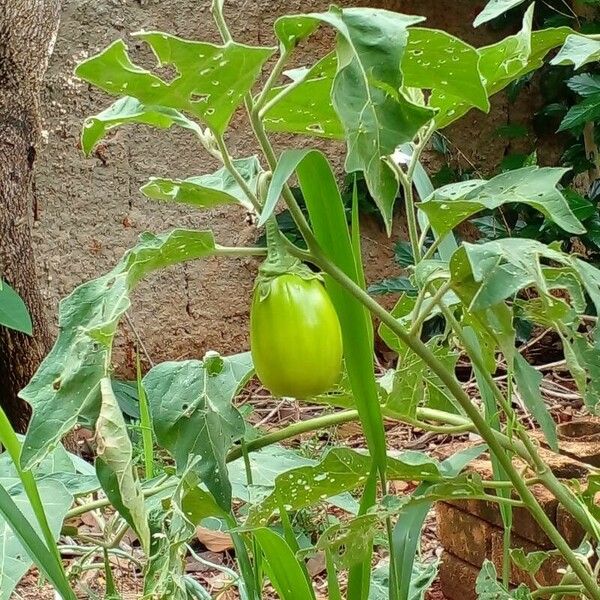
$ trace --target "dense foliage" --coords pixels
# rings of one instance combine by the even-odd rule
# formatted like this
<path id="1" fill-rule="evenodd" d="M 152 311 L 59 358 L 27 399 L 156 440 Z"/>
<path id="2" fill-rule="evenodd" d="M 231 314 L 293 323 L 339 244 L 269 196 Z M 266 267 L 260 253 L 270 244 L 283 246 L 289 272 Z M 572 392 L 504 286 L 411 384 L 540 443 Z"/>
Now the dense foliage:
<path id="1" fill-rule="evenodd" d="M 82 145 L 87 154 L 111 129 L 131 123 L 188 129 L 222 168 L 183 180 L 152 178 L 141 190 L 148 198 L 203 209 L 232 203 L 256 212 L 258 227 L 267 226 L 267 247 L 224 247 L 209 232 L 181 229 L 157 235 L 146 233 L 108 274 L 79 286 L 60 306 L 60 331 L 55 346 L 22 394 L 35 411 L 23 443 L 0 421 L 0 434 L 8 452 L 0 456 L 0 511 L 12 528 L 3 528 L 1 598 L 7 598 L 33 560 L 65 599 L 75 598 L 73 587 L 82 568 L 105 568 L 108 598 L 116 598 L 110 555 L 126 556 L 143 570 L 143 598 L 209 598 L 208 592 L 184 570 L 198 524 L 230 532 L 239 570 L 225 570 L 242 599 L 260 600 L 268 580 L 281 600 L 316 598 L 305 561 L 317 551 L 326 556 L 329 599 L 422 598 L 438 567 L 419 561 L 419 533 L 432 502 L 446 498 L 484 499 L 499 504 L 507 534 L 501 583 L 491 562 L 484 564 L 476 586 L 482 598 L 542 597 L 547 591 L 532 577 L 532 589 L 508 590 L 512 508 L 526 507 L 567 564 L 563 591 L 600 599 L 593 556 L 600 530 L 596 474 L 584 490 L 556 480 L 512 405 L 513 389 L 553 449 L 557 446 L 556 426 L 539 392 L 540 373 L 529 364 L 516 345 L 515 314 L 554 330 L 561 340 L 566 361 L 591 413 L 600 401 L 595 318 L 600 307 L 600 270 L 558 245 L 524 237 L 504 237 L 476 244 L 457 241 L 454 229 L 480 213 L 519 203 L 570 235 L 585 235 L 585 226 L 558 186 L 565 169 L 527 165 L 490 178 L 449 183 L 434 189 L 418 159 L 434 134 L 472 110 L 489 110 L 489 97 L 541 67 L 549 51 L 562 47 L 552 62 L 580 67 L 598 60 L 600 40 L 563 26 L 533 31 L 533 5 L 526 10 L 520 31 L 490 46 L 476 48 L 445 32 L 422 27 L 421 18 L 367 8 L 330 8 L 328 12 L 281 16 L 274 25 L 278 48 L 247 46 L 233 40 L 223 16 L 222 0 L 213 0 L 213 13 L 224 42 L 220 45 L 182 39 L 166 33 L 145 30 L 135 35 L 153 50 L 158 65 L 171 67 L 172 77 L 136 65 L 122 39 L 80 64 L 75 74 L 118 99 L 83 125 Z M 139 281 L 155 270 L 188 260 L 267 255 L 257 284 L 258 304 L 280 300 L 273 283 L 294 276 L 319 292 L 318 327 L 330 341 L 341 328 L 345 372 L 333 389 L 308 399 L 323 405 L 322 415 L 264 435 L 250 427 L 232 400 L 255 373 L 250 353 L 160 363 L 137 379 L 143 468 L 135 463 L 135 449 L 113 385 L 112 347 L 119 323 L 131 306 L 130 294 Z M 410 234 L 409 246 L 401 249 L 410 274 L 406 290 L 389 313 L 365 291 L 356 191 L 345 204 L 326 156 L 318 150 L 273 150 L 270 131 L 347 141 L 346 171 L 361 174 L 389 233 L 396 197 L 403 197 Z M 483 442 L 440 462 L 421 451 L 388 452 L 383 417 L 441 433 L 477 432 Z M 279 446 L 284 439 L 352 420 L 360 421 L 368 449 L 332 446 L 317 462 Z M 88 512 L 102 524 L 103 538 L 77 540 L 80 557 L 65 573 L 55 542 L 63 521 Z M 529 487 L 541 483 L 586 530 L 585 548 L 571 549 L 548 518 Z M 324 503 L 339 506 L 347 515 L 301 546 L 293 521 L 295 513 Z M 320 25 L 336 31 L 335 49 L 308 68 L 285 70 L 297 46 L 307 42 Z M 225 140 L 230 119 L 243 104 L 262 156 L 232 157 Z M 59 442 L 77 423 L 95 430 L 97 453 L 94 469 L 64 451 Z M 375 375 L 373 315 L 380 321 L 380 336 L 398 356 L 397 367 Z M 478 403 L 469 397 L 455 376 L 455 363 L 461 352 L 470 359 L 478 387 Z M 282 235 L 273 214 L 284 204 L 304 241 L 297 245 Z M 495 468 L 493 481 L 463 471 L 469 461 L 488 450 Z M 307 383 L 316 375 L 310 351 L 288 355 L 295 378 L 305 370 Z M 285 332 L 291 346 L 308 326 L 295 304 Z M 477 21 L 483 22 L 522 2 L 492 0 Z M 142 557 L 128 555 L 120 546 L 128 528 L 136 534 Z M 390 481 L 419 482 L 404 495 L 391 494 Z M 336 382 L 337 374 L 328 372 L 313 389 L 298 391 L 301 397 Z M 263 306 L 267 321 L 253 322 L 257 335 L 270 335 L 268 305 Z M 270 58 L 276 59 L 264 85 L 257 91 L 257 81 Z M 304 211 L 287 184 L 294 175 L 302 195 Z M 436 335 L 421 335 L 432 318 L 443 322 Z M 502 364 L 508 387 L 500 387 L 494 375 Z M 549 554 L 527 561 L 533 573 Z M 528 478 L 512 462 L 517 457 L 527 465 Z M 371 568 L 376 545 L 385 557 Z M 170 458 L 159 470 L 156 453 Z M 256 351 L 268 364 L 268 347 Z"/>

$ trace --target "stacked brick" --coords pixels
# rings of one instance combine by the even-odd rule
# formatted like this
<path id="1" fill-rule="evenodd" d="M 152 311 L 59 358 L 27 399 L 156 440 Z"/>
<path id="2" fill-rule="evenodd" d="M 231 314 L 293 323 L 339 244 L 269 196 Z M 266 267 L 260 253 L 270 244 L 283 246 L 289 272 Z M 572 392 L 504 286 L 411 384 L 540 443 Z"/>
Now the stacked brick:
<path id="1" fill-rule="evenodd" d="M 503 545 L 503 526 L 497 504 L 475 500 L 455 500 L 438 503 L 436 507 L 438 538 L 443 548 L 440 581 L 442 591 L 449 600 L 476 600 L 475 582 L 483 562 L 487 559 L 493 562 L 498 573 L 502 573 Z M 558 478 L 585 480 L 589 470 L 587 464 L 600 467 L 600 437 L 597 433 L 592 436 L 577 436 L 573 439 L 561 428 L 560 455 L 542 449 L 543 458 Z M 553 546 L 545 534 L 524 508 L 513 508 L 512 548 L 521 548 L 526 552 L 541 550 L 551 550 Z M 577 547 L 583 539 L 584 534 L 581 528 L 548 491 L 541 486 L 533 486 L 532 490 L 548 516 L 572 547 Z M 565 566 L 559 557 L 552 557 L 544 563 L 535 578 L 543 586 L 558 584 L 562 576 L 559 570 Z M 525 584 L 531 587 L 532 583 L 530 576 L 513 565 L 510 578 L 513 585 Z M 469 467 L 487 479 L 493 477 L 490 461 L 478 460 Z M 586 429 L 592 424 L 587 420 Z"/>

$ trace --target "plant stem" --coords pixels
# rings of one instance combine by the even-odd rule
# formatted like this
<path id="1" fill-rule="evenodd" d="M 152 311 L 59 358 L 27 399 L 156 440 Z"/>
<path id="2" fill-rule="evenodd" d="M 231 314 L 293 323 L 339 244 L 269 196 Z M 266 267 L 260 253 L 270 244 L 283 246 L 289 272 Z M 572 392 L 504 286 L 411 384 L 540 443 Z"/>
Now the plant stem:
<path id="1" fill-rule="evenodd" d="M 146 394 L 142 381 L 142 376 L 139 352 L 136 349 L 136 371 L 137 387 L 140 410 L 140 426 L 142 434 L 142 439 L 145 474 L 145 479 L 151 479 L 154 477 L 153 438 L 153 431 L 151 417 Z"/>
<path id="2" fill-rule="evenodd" d="M 476 428 L 478 432 L 502 465 L 519 495 L 534 518 L 580 579 L 593 599 L 600 600 L 600 588 L 569 546 L 541 507 L 533 494 L 525 484 L 520 474 L 513 465 L 496 436 L 494 431 L 479 412 L 454 376 L 420 339 L 410 336 L 395 318 L 381 306 L 325 256 L 321 254 L 314 257 L 316 264 L 357 298 L 416 354 L 421 358 L 442 381 L 459 403 Z M 566 507 L 570 513 L 573 508 L 578 514 L 581 507 L 569 497 Z M 581 525 L 585 525 L 588 522 L 587 518 Z"/>
<path id="3" fill-rule="evenodd" d="M 216 245 L 215 256 L 232 257 L 238 257 L 263 256 L 267 254 L 267 249 L 262 247 L 225 247 Z"/>
<path id="4" fill-rule="evenodd" d="M 425 299 L 425 292 L 421 297 L 422 299 L 419 306 L 415 305 L 415 318 L 408 335 L 415 336 L 419 336 L 424 323 L 430 315 L 434 307 L 440 302 L 451 287 L 451 282 L 445 281 L 430 298 L 429 306 L 424 311 L 419 311 Z"/>
<path id="5" fill-rule="evenodd" d="M 550 586 L 542 587 L 532 593 L 532 598 L 546 598 L 549 594 L 566 595 L 580 595 L 584 590 L 583 585 L 557 585 L 555 586 Z"/>
<path id="6" fill-rule="evenodd" d="M 281 75 L 289 58 L 289 51 L 284 46 L 280 46 L 280 55 L 267 80 L 261 92 L 252 108 L 253 112 L 260 117 L 261 111 L 267 100 L 268 95 L 272 88 L 277 82 Z"/>

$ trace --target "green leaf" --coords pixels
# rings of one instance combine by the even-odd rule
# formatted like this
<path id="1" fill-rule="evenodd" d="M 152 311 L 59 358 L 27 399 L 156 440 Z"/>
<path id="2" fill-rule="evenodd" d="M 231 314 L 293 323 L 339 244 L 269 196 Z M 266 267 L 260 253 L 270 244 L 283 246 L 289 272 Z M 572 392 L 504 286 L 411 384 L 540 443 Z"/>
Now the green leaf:
<path id="1" fill-rule="evenodd" d="M 573 76 L 567 80 L 567 84 L 570 89 L 580 95 L 585 97 L 600 93 L 600 74 L 584 73 Z"/>
<path id="2" fill-rule="evenodd" d="M 248 46 L 232 42 L 222 46 L 186 40 L 162 32 L 140 32 L 135 35 L 149 44 L 157 59 L 158 66 L 171 65 L 176 69 L 177 75 L 168 81 L 133 63 L 129 57 L 126 44 L 121 40 L 117 40 L 100 53 L 79 64 L 75 72 L 77 76 L 114 95 L 127 95 L 135 98 L 144 105 L 168 107 L 186 112 L 199 118 L 218 134 L 224 133 L 233 114 L 258 77 L 264 63 L 273 54 L 273 49 Z"/>
<path id="3" fill-rule="evenodd" d="M 32 507 L 19 479 L 1 477 L 0 485 L 0 600 L 8 600 L 13 597 L 12 593 L 20 580 L 34 563 L 48 578 L 65 599 L 74 599 L 75 595 L 70 589 L 65 578 L 41 537 L 41 531 Z M 73 501 L 73 497 L 59 481 L 49 480 L 38 481 L 38 488 L 46 513 L 50 528 L 55 539 L 58 539 L 65 516 Z"/>
<path id="4" fill-rule="evenodd" d="M 579 130 L 588 122 L 592 122 L 600 118 L 600 92 L 587 97 L 579 103 L 571 107 L 563 119 L 558 130 L 558 131 L 573 130 Z"/>
<path id="5" fill-rule="evenodd" d="M 347 448 L 332 448 L 318 464 L 294 468 L 276 477 L 274 491 L 262 501 L 251 508 L 248 517 L 248 525 L 266 525 L 271 517 L 279 511 L 279 497 L 283 497 L 285 501 L 284 509 L 288 511 L 298 510 L 314 504 L 341 493 L 351 491 L 366 483 L 373 459 L 367 454 L 362 454 Z M 424 480 L 439 481 L 444 476 L 438 463 L 420 452 L 406 451 L 394 458 L 388 457 L 387 479 L 394 480 L 420 481 Z"/>
<path id="6" fill-rule="evenodd" d="M 107 496 L 113 505 L 136 533 L 144 551 L 148 554 L 150 547 L 150 535 L 143 493 L 137 477 L 133 460 L 133 449 L 124 419 L 111 386 L 110 377 L 103 377 L 100 382 L 102 402 L 95 430 L 97 447 L 95 464 L 97 475 Z"/>
<path id="7" fill-rule="evenodd" d="M 142 235 L 137 245 L 126 253 L 114 269 L 105 275 L 80 286 L 61 302 L 59 313 L 59 336 L 53 348 L 27 386 L 21 391 L 20 396 L 33 407 L 33 415 L 23 447 L 22 461 L 24 468 L 30 468 L 39 462 L 77 422 L 92 428 L 100 410 L 100 379 L 105 376 L 110 351 L 120 318 L 130 307 L 129 293 L 144 276 L 154 270 L 191 259 L 211 255 L 215 249 L 212 232 L 175 230 L 170 233 L 157 236 L 147 233 Z"/>
<path id="8" fill-rule="evenodd" d="M 282 43 L 291 46 L 313 32 L 319 23 L 326 23 L 336 30 L 338 68 L 333 85 L 332 94 L 333 105 L 343 126 L 348 146 L 346 168 L 347 172 L 363 171 L 368 188 L 384 219 L 390 233 L 393 208 L 398 189 L 398 184 L 392 170 L 381 158 L 391 155 L 399 144 L 411 141 L 419 129 L 433 117 L 434 112 L 426 107 L 416 105 L 402 95 L 403 77 L 399 66 L 406 47 L 408 36 L 407 27 L 419 22 L 423 18 L 402 15 L 383 10 L 356 8 L 340 9 L 333 6 L 329 12 L 282 17 L 275 23 L 275 30 Z"/>
<path id="9" fill-rule="evenodd" d="M 277 87 L 270 91 L 267 97 L 269 102 L 273 101 L 275 97 L 279 96 L 278 100 L 272 104 L 268 104 L 268 108 L 264 114 L 263 120 L 265 127 L 268 131 L 302 134 L 331 139 L 344 139 L 344 129 L 331 101 L 332 88 L 338 64 L 336 54 L 330 53 L 320 60 L 309 69 L 303 70 L 292 83 Z"/>
<path id="10" fill-rule="evenodd" d="M 218 504 L 227 512 L 231 508 L 231 485 L 228 478 L 225 458 L 233 443 L 242 438 L 245 430 L 244 422 L 239 412 L 232 404 L 233 398 L 254 372 L 250 352 L 229 357 L 206 355 L 203 361 L 194 360 L 161 363 L 150 370 L 143 379 L 151 410 L 157 442 L 174 457 L 179 474 L 191 468 L 213 495 Z"/>
<path id="11" fill-rule="evenodd" d="M 320 551 L 330 554 L 335 565 L 339 569 L 350 569 L 359 563 L 367 556 L 371 558 L 373 546 L 373 537 L 380 531 L 381 519 L 380 514 L 368 513 L 354 518 L 344 523 L 337 523 L 329 527 L 321 534 L 314 547 L 308 550 L 308 554 Z"/>
<path id="12" fill-rule="evenodd" d="M 510 557 L 513 563 L 520 569 L 534 576 L 540 569 L 545 561 L 551 556 L 548 552 L 542 551 L 535 551 L 526 553 L 522 548 L 514 548 L 510 550 Z"/>
<path id="13" fill-rule="evenodd" d="M 509 591 L 502 583 L 498 581 L 496 569 L 493 563 L 486 559 L 480 571 L 476 581 L 476 591 L 479 600 L 530 600 L 532 596 L 529 589 L 522 584 L 516 589 Z"/>
<path id="14" fill-rule="evenodd" d="M 202 209 L 224 204 L 240 204 L 250 210 L 252 206 L 243 191 L 227 169 L 223 167 L 214 173 L 182 180 L 152 177 L 140 190 L 146 197 L 156 200 L 187 204 Z M 234 166 L 252 190 L 256 189 L 258 175 L 263 171 L 256 155 L 248 158 L 233 160 Z"/>
<path id="15" fill-rule="evenodd" d="M 488 96 L 495 94 L 503 89 L 511 83 L 542 66 L 545 56 L 550 50 L 563 43 L 565 39 L 572 31 L 569 27 L 549 28 L 532 32 L 533 10 L 533 4 L 525 14 L 521 31 L 498 42 L 478 49 L 480 57 L 479 68 Z M 445 127 L 465 114 L 470 110 L 471 106 L 457 98 L 443 91 L 434 90 L 430 102 L 441 109 L 436 116 L 436 122 L 439 128 Z"/>
<path id="16" fill-rule="evenodd" d="M 12 287 L 0 279 L 0 325 L 15 330 L 31 335 L 32 333 L 32 322 L 27 307 L 22 299 Z"/>
<path id="17" fill-rule="evenodd" d="M 397 600 L 407 600 L 412 599 L 411 590 L 412 575 L 415 569 L 415 562 L 421 538 L 421 531 L 424 522 L 434 502 L 424 502 L 420 504 L 411 504 L 401 507 L 392 535 L 393 555 L 395 562 L 396 574 L 399 585 Z M 441 463 L 440 468 L 446 477 L 456 477 L 471 461 L 476 459 L 486 448 L 482 446 L 473 446 L 456 453 Z M 411 496 L 417 498 L 426 494 L 433 484 L 425 482 L 419 485 Z"/>
<path id="18" fill-rule="evenodd" d="M 576 34 L 572 34 L 567 37 L 564 44 L 556 56 L 550 61 L 552 65 L 574 65 L 575 69 L 579 69 L 586 64 L 600 60 L 600 40 L 595 40 L 585 36 Z"/>
<path id="19" fill-rule="evenodd" d="M 526 0 L 489 0 L 483 10 L 478 14 L 473 23 L 473 27 L 477 27 L 498 17 L 505 13 L 511 9 L 522 4 Z"/>
<path id="20" fill-rule="evenodd" d="M 447 185 L 437 190 L 423 202 L 418 204 L 419 209 L 426 213 L 431 224 L 438 235 L 445 235 L 457 225 L 471 216 L 485 209 L 492 210 L 508 203 L 520 202 L 534 208 L 568 232 L 575 233 L 585 233 L 585 228 L 572 212 L 568 203 L 556 187 L 562 176 L 566 173 L 567 169 L 530 166 L 498 175 L 490 180 L 472 180 Z"/>
<path id="21" fill-rule="evenodd" d="M 295 170 L 305 200 L 314 234 L 329 259 L 354 282 L 360 286 L 362 269 L 358 265 L 359 257 L 355 257 L 344 208 L 334 174 L 324 155 L 317 151 L 294 150 L 282 153 L 272 179 L 269 195 L 279 196 L 284 183 Z M 385 437 L 374 372 L 373 358 L 373 345 L 374 335 L 371 317 L 362 304 L 342 286 L 327 275 L 325 283 L 341 323 L 343 338 L 345 363 L 356 406 L 367 441 L 368 446 L 380 472 L 384 472 L 386 459 Z"/>
<path id="22" fill-rule="evenodd" d="M 419 561 L 415 561 L 412 566 L 412 571 L 408 579 L 409 583 L 408 595 L 406 600 L 423 600 L 426 592 L 432 585 L 437 575 L 439 565 L 438 561 L 423 563 Z M 373 569 L 371 581 L 371 587 L 368 600 L 388 600 L 392 597 L 391 594 L 389 578 L 389 564 L 383 563 Z"/>
<path id="23" fill-rule="evenodd" d="M 171 108 L 160 106 L 144 105 L 135 98 L 128 96 L 124 96 L 116 101 L 109 107 L 100 113 L 85 120 L 81 137 L 81 144 L 84 152 L 88 157 L 96 145 L 110 130 L 124 124 L 144 124 L 163 129 L 168 129 L 174 124 L 200 134 L 202 130 L 198 124 L 188 119 L 180 112 Z"/>
<path id="24" fill-rule="evenodd" d="M 476 49 L 458 38 L 443 31 L 414 27 L 409 29 L 408 44 L 402 60 L 402 69 L 405 85 L 416 88 L 434 90 L 447 93 L 485 112 L 489 111 L 490 106 L 486 89 L 478 68 L 480 56 Z M 429 105 L 437 109 L 437 104 L 433 101 Z"/>
<path id="25" fill-rule="evenodd" d="M 263 554 L 267 574 L 273 586 L 282 600 L 315 599 L 315 592 L 306 577 L 302 568 L 292 550 L 284 539 L 269 529 L 260 528 L 252 532 L 253 536 L 259 544 Z"/>
<path id="26" fill-rule="evenodd" d="M 558 452 L 558 440 L 556 430 L 556 425 L 545 403 L 541 393 L 540 386 L 543 376 L 540 372 L 533 368 L 519 352 L 515 353 L 514 368 L 514 375 L 519 393 L 526 407 L 540 426 L 551 449 Z"/>
<path id="27" fill-rule="evenodd" d="M 382 280 L 373 284 L 368 287 L 368 292 L 374 295 L 393 293 L 397 294 L 400 293 L 405 293 L 412 296 L 417 296 L 418 291 L 409 278 L 402 276 L 396 277 Z"/>

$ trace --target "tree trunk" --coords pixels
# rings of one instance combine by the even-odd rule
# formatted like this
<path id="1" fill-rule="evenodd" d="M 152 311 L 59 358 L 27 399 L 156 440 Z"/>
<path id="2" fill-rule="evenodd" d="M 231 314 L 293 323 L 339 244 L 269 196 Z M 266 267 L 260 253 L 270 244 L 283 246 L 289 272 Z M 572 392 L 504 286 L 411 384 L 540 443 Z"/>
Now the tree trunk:
<path id="1" fill-rule="evenodd" d="M 58 28 L 60 0 L 0 0 L 0 275 L 22 296 L 30 311 L 33 323 L 33 337 L 0 327 L 0 404 L 17 430 L 22 431 L 26 428 L 30 414 L 30 407 L 16 395 L 26 385 L 50 347 L 52 341 L 36 276 L 31 230 L 33 214 L 31 199 L 32 175 L 40 133 L 39 93 Z"/>

